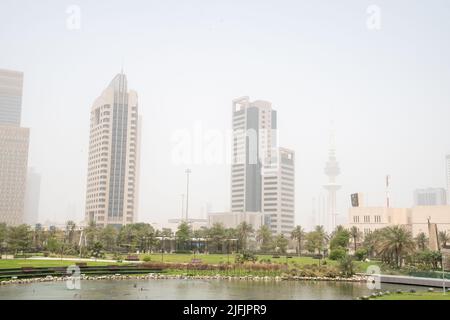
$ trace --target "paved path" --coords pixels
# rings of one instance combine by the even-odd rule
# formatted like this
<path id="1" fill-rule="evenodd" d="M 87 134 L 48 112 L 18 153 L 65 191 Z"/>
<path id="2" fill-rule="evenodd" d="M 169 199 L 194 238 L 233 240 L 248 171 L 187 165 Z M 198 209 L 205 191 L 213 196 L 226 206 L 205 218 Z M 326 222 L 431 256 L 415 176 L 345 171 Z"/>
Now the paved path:
<path id="1" fill-rule="evenodd" d="M 381 283 L 386 283 L 399 284 L 412 285 L 432 287 L 442 287 L 444 282 L 442 278 L 436 278 L 414 277 L 410 276 L 390 275 L 379 275 Z M 446 278 L 445 283 L 445 287 L 450 289 L 450 280 Z M 371 275 L 365 274 L 369 277 Z"/>
<path id="2" fill-rule="evenodd" d="M 68 261 L 87 262 L 102 262 L 113 263 L 117 263 L 117 260 L 105 259 L 84 258 L 64 258 L 48 257 L 44 257 L 37 256 L 33 257 L 27 258 L 27 260 L 40 260 L 61 261 Z M 124 262 L 131 263 L 142 263 L 142 261 L 125 261 L 124 259 Z"/>

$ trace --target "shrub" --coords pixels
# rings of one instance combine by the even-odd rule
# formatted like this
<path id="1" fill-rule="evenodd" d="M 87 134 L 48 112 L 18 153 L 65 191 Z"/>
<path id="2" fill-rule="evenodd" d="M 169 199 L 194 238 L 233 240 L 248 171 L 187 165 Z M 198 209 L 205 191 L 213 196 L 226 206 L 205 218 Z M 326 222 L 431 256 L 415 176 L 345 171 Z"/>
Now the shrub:
<path id="1" fill-rule="evenodd" d="M 340 260 L 344 258 L 347 254 L 346 250 L 344 248 L 338 247 L 331 250 L 329 257 L 332 260 Z"/>
<path id="2" fill-rule="evenodd" d="M 354 255 L 355 259 L 359 261 L 362 261 L 366 259 L 368 254 L 367 249 L 363 248 L 359 248 L 361 249 L 357 249 Z"/>
<path id="3" fill-rule="evenodd" d="M 149 255 L 144 255 L 142 259 L 144 262 L 150 262 L 151 260 L 151 256 Z"/>
<path id="4" fill-rule="evenodd" d="M 350 256 L 346 255 L 345 257 L 339 260 L 339 269 L 342 275 L 348 277 L 350 277 L 354 275 L 355 266 L 353 260 L 354 259 Z"/>

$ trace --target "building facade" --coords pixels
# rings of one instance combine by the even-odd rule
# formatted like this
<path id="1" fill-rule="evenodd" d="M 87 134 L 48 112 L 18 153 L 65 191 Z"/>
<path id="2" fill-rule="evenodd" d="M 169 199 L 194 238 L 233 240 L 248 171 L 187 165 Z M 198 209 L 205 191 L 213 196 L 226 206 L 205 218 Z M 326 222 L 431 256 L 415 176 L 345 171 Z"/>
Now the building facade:
<path id="1" fill-rule="evenodd" d="M 41 178 L 40 174 L 35 171 L 34 168 L 29 168 L 27 177 L 25 197 L 24 218 L 24 222 L 29 225 L 34 225 L 38 223 L 39 219 L 40 190 Z"/>
<path id="2" fill-rule="evenodd" d="M 399 225 L 404 227 L 411 232 L 414 237 L 423 231 L 428 237 L 428 218 L 431 223 L 435 223 L 439 231 L 445 231 L 450 232 L 450 206 L 447 205 L 443 206 L 417 206 L 410 208 L 365 207 L 350 207 L 348 215 L 348 228 L 355 226 L 365 235 L 375 230 L 390 226 Z"/>
<path id="3" fill-rule="evenodd" d="M 273 110 L 270 102 L 260 100 L 251 102 L 248 97 L 243 97 L 233 100 L 232 107 L 233 149 L 233 158 L 231 172 L 231 212 L 261 212 L 262 206 L 262 184 L 261 169 L 266 159 L 271 157 L 273 148 L 276 148 L 276 111 Z"/>
<path id="4" fill-rule="evenodd" d="M 26 186 L 28 156 L 29 136 L 29 129 L 20 127 L 21 117 L 23 81 L 23 73 L 21 72 L 0 69 L 0 223 L 4 222 L 10 225 L 17 225 L 24 222 L 24 206 Z"/>
<path id="5" fill-rule="evenodd" d="M 127 77 L 121 72 L 111 82 L 92 106 L 90 120 L 90 134 L 88 168 L 85 218 L 86 222 L 94 221 L 98 226 L 115 225 L 119 226 L 135 222 L 137 215 L 138 207 L 139 169 L 140 121 L 138 113 L 138 103 L 137 92 L 127 89 Z"/>
<path id="6" fill-rule="evenodd" d="M 289 237 L 291 232 L 295 227 L 295 155 L 294 151 L 284 148 L 279 147 L 275 166 L 268 165 L 264 167 L 263 176 L 263 193 L 262 197 L 263 211 L 267 219 L 268 225 L 274 234 L 283 234 Z"/>
<path id="7" fill-rule="evenodd" d="M 235 228 L 243 222 L 245 222 L 251 225 L 255 231 L 259 229 L 264 223 L 264 215 L 259 212 L 217 212 L 213 213 L 208 213 L 208 226 L 211 227 L 215 224 L 218 223 L 222 224 L 225 228 Z"/>
<path id="8" fill-rule="evenodd" d="M 17 127 L 20 127 L 21 119 L 22 101 L 23 79 L 23 73 L 16 71 L 0 69 L 0 125 L 5 125 Z"/>
<path id="9" fill-rule="evenodd" d="M 295 190 L 295 159 L 293 150 L 278 147 L 277 124 L 277 113 L 270 102 L 259 100 L 253 102 L 246 96 L 232 100 L 233 158 L 231 172 L 231 212 L 243 212 L 262 213 L 273 232 L 278 234 L 282 233 L 287 234 L 291 232 L 294 227 L 295 208 L 294 204 Z"/>
<path id="10" fill-rule="evenodd" d="M 424 189 L 416 189 L 413 194 L 414 200 L 414 206 L 429 206 L 446 205 L 447 203 L 446 190 L 442 188 L 428 188 Z"/>

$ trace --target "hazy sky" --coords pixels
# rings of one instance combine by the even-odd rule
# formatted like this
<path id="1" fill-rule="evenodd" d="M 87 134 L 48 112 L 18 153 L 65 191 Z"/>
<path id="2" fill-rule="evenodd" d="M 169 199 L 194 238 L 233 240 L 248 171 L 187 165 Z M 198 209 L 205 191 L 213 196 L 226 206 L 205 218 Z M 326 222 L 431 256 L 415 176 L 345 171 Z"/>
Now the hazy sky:
<path id="1" fill-rule="evenodd" d="M 138 92 L 140 112 L 143 118 L 139 221 L 163 222 L 180 216 L 181 193 L 185 192 L 185 167 L 191 167 L 190 215 L 200 217 L 203 204 L 209 202 L 215 212 L 229 209 L 229 164 L 177 164 L 172 162 L 173 136 L 178 129 L 194 133 L 197 125 L 205 131 L 218 130 L 224 133 L 231 128 L 231 99 L 244 95 L 272 102 L 278 113 L 280 145 L 296 150 L 296 222 L 306 225 L 310 222 L 313 197 L 323 192 L 321 185 L 327 181 L 322 171 L 327 157 L 330 119 L 335 123 L 337 155 L 342 171 L 337 180 L 344 186 L 338 194 L 340 221 L 345 221 L 351 192 L 366 192 L 370 206 L 384 204 L 384 179 L 388 172 L 391 176 L 393 206 L 412 206 L 412 190 L 417 187 L 445 187 L 444 157 L 450 150 L 450 3 L 446 0 L 406 1 L 260 1 L 36 1 L 2 0 L 0 4 L 0 68 L 19 70 L 25 73 L 22 124 L 32 129 L 29 162 L 42 175 L 40 220 L 64 221 L 68 218 L 80 220 L 84 214 L 90 108 L 94 100 L 120 70 L 123 63 L 129 86 Z M 367 28 L 368 8 L 371 4 L 380 10 L 380 29 Z M 76 30 L 67 10 L 72 4 L 80 9 L 80 28 Z"/>

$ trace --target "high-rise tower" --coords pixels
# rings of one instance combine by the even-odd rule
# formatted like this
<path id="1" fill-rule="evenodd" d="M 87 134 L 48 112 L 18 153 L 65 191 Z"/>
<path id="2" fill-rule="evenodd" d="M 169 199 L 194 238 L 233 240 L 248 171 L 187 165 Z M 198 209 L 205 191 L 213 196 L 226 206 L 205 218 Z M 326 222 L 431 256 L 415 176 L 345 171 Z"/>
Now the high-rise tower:
<path id="1" fill-rule="evenodd" d="M 22 100 L 23 73 L 21 72 L 0 69 L 0 223 L 4 222 L 11 225 L 17 225 L 24 222 L 24 203 L 26 187 L 28 158 L 29 136 L 29 129 L 20 127 L 21 118 Z"/>
<path id="2" fill-rule="evenodd" d="M 243 97 L 233 100 L 232 106 L 233 146 L 233 159 L 231 173 L 231 212 L 261 212 L 262 206 L 262 181 L 261 170 L 266 160 L 271 158 L 273 153 L 276 148 L 276 111 L 272 110 L 272 106 L 270 102 L 259 100 L 250 103 L 249 97 Z"/>
<path id="3" fill-rule="evenodd" d="M 327 208 L 330 224 L 330 231 L 334 230 L 336 226 L 337 207 L 336 202 L 336 192 L 342 187 L 336 181 L 336 177 L 340 174 L 340 170 L 339 165 L 336 158 L 335 152 L 334 131 L 332 130 L 330 137 L 330 141 L 329 154 L 324 171 L 325 175 L 328 177 L 328 182 L 323 187 L 328 191 Z"/>
<path id="4" fill-rule="evenodd" d="M 140 122 L 138 114 L 138 100 L 136 91 L 127 91 L 127 80 L 124 74 L 120 73 L 113 79 L 109 85 L 95 101 L 91 109 L 90 126 L 90 138 L 88 168 L 86 203 L 86 222 L 94 221 L 98 226 L 115 225 L 123 225 L 135 222 L 138 204 L 139 168 Z"/>

